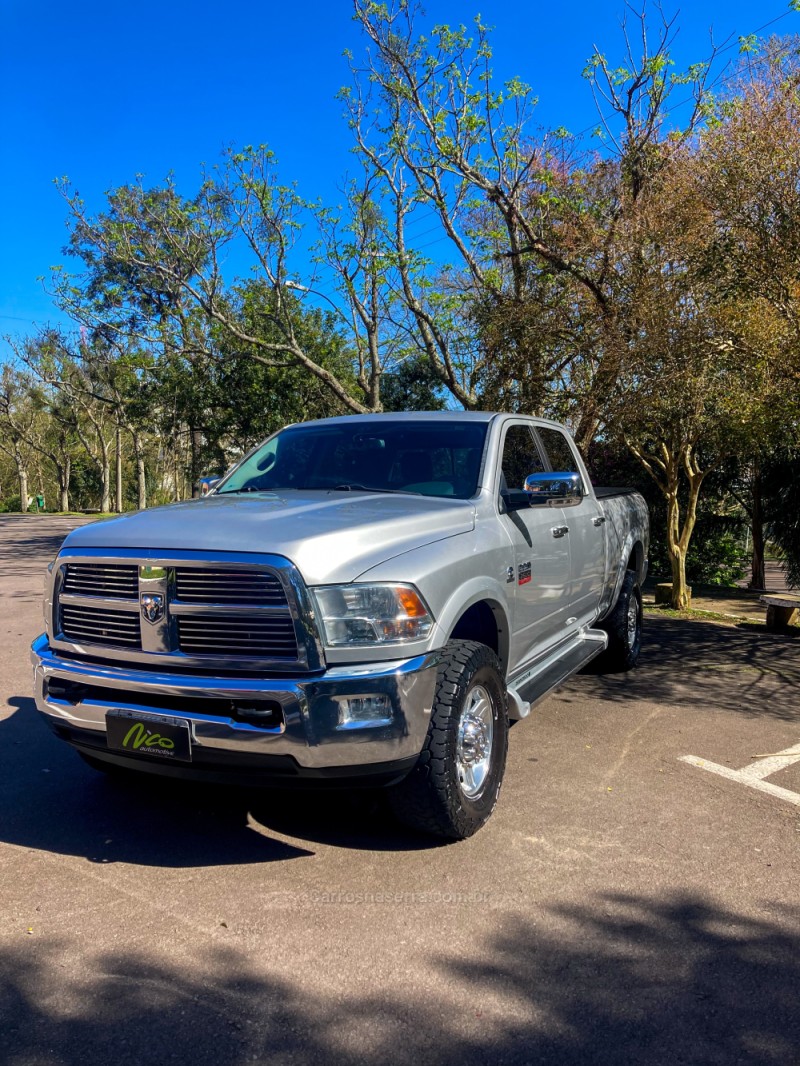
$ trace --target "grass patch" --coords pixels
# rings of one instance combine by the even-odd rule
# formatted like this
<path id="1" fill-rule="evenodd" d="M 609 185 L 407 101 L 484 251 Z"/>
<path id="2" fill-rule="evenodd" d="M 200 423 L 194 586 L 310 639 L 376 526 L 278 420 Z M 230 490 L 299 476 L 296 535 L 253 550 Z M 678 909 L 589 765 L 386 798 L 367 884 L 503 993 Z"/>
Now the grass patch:
<path id="1" fill-rule="evenodd" d="M 644 613 L 680 620 L 712 621 L 721 624 L 736 626 L 744 624 L 751 625 L 765 625 L 765 619 L 745 617 L 728 613 L 696 609 L 691 608 L 680 610 L 665 606 L 657 606 L 650 604 L 644 604 Z"/>
<path id="2" fill-rule="evenodd" d="M 118 517 L 119 512 L 76 512 L 72 511 L 62 512 L 54 512 L 50 511 L 42 512 L 33 512 L 29 511 L 23 512 L 15 511 L 17 512 L 0 512 L 0 515 L 6 516 L 35 519 L 38 518 L 61 517 L 66 517 L 99 519 L 103 518 Z"/>

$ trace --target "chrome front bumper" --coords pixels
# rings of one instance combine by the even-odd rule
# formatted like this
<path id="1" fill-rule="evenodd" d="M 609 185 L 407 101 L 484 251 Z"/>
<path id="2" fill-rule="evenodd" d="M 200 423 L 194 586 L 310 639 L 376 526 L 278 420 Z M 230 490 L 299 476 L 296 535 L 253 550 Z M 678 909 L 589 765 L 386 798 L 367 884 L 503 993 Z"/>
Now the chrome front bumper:
<path id="1" fill-rule="evenodd" d="M 105 750 L 106 712 L 112 708 L 169 716 L 190 723 L 193 759 L 185 768 L 204 767 L 235 771 L 238 763 L 252 771 L 295 765 L 300 772 L 359 770 L 412 760 L 422 751 L 430 717 L 436 679 L 437 653 L 373 665 L 333 667 L 315 676 L 288 679 L 178 674 L 66 658 L 51 648 L 44 634 L 31 645 L 36 704 L 55 732 L 77 747 L 102 756 Z M 391 720 L 384 723 L 340 723 L 340 704 L 343 699 L 384 695 L 391 701 Z M 228 702 L 234 705 L 253 703 L 280 707 L 269 726 L 218 712 Z M 122 756 L 124 763 L 149 770 L 152 759 Z"/>

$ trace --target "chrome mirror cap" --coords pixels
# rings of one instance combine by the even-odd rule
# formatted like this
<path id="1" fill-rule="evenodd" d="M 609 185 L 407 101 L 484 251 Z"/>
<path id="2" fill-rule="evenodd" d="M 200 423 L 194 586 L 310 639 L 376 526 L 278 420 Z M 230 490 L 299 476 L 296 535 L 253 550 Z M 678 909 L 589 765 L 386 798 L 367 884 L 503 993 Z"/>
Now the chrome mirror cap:
<path id="1" fill-rule="evenodd" d="M 530 474 L 525 480 L 524 489 L 531 497 L 531 503 L 545 500 L 559 506 L 578 504 L 584 495 L 582 479 L 579 473 L 567 471 L 555 471 Z"/>
<path id="2" fill-rule="evenodd" d="M 200 496 L 206 496 L 211 492 L 222 479 L 222 475 L 215 474 L 200 477 L 198 482 L 199 486 Z"/>

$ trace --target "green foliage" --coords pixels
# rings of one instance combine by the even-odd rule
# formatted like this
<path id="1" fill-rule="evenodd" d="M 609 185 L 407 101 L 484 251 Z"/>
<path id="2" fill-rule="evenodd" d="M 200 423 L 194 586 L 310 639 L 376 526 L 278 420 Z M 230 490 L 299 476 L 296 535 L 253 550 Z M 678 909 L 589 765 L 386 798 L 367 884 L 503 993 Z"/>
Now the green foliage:
<path id="1" fill-rule="evenodd" d="M 702 500 L 702 505 L 687 556 L 686 571 L 689 583 L 719 586 L 733 586 L 747 574 L 749 558 L 743 548 L 744 524 L 743 518 L 717 514 L 711 508 L 717 503 L 706 495 Z"/>
<path id="2" fill-rule="evenodd" d="M 100 479 L 96 467 L 91 463 L 86 455 L 79 455 L 73 461 L 71 469 L 70 488 L 70 503 L 71 509 L 80 511 L 98 508 L 100 497 Z"/>
<path id="3" fill-rule="evenodd" d="M 410 356 L 399 364 L 396 369 L 384 375 L 382 392 L 384 411 L 416 411 L 443 410 L 447 405 L 439 376 L 424 356 Z"/>
<path id="4" fill-rule="evenodd" d="M 449 403 L 547 414 L 569 421 L 584 447 L 598 431 L 631 442 L 661 480 L 662 491 L 618 443 L 599 480 L 637 486 L 652 504 L 654 569 L 666 574 L 665 495 L 687 512 L 686 476 L 700 495 L 695 532 L 685 523 L 689 580 L 730 582 L 739 570 L 739 520 L 731 516 L 726 486 L 712 472 L 730 452 L 747 464 L 779 426 L 797 425 L 800 223 L 796 44 L 773 61 L 773 47 L 742 37 L 738 82 L 727 78 L 709 92 L 715 56 L 677 71 L 670 56 L 676 30 L 662 15 L 628 6 L 618 58 L 597 49 L 584 68 L 599 110 L 600 153 L 589 150 L 562 125 L 547 134 L 534 128 L 534 91 L 518 76 L 499 86 L 492 77 L 490 31 L 478 17 L 470 27 L 437 25 L 424 37 L 414 27 L 425 16 L 417 0 L 354 0 L 355 17 L 369 48 L 348 53 L 355 85 L 339 93 L 356 146 L 357 175 L 344 184 L 342 207 L 328 208 L 306 199 L 279 175 L 274 154 L 263 144 L 229 151 L 188 196 L 170 178 L 150 188 L 138 178 L 110 192 L 102 210 L 94 214 L 65 181 L 59 183 L 71 220 L 68 253 L 79 272 L 54 269 L 53 286 L 60 305 L 82 328 L 81 338 L 41 337 L 21 354 L 37 370 L 23 380 L 9 380 L 0 433 L 4 484 L 26 462 L 53 501 L 68 458 L 75 503 L 94 507 L 101 489 L 100 453 L 121 428 L 125 501 L 135 507 L 142 498 L 141 470 L 152 500 L 182 496 L 200 474 L 224 470 L 231 459 L 286 422 L 350 411 L 439 409 Z M 783 480 L 773 503 L 776 535 L 789 555 L 799 538 L 791 518 L 800 510 Z M 233 245 L 251 254 L 245 280 L 222 275 Z M 450 241 L 448 254 L 425 255 L 431 216 Z M 303 226 L 318 234 L 310 275 L 297 273 L 297 264 L 308 266 Z"/>
<path id="5" fill-rule="evenodd" d="M 740 36 L 738 39 L 740 55 L 755 55 L 758 51 L 758 37 L 755 33 L 745 36 Z"/>
<path id="6" fill-rule="evenodd" d="M 745 576 L 748 561 L 743 546 L 746 523 L 742 515 L 728 513 L 729 499 L 724 479 L 715 482 L 712 477 L 699 505 L 697 522 L 686 559 L 686 576 L 690 584 L 732 586 Z M 649 555 L 651 579 L 669 580 L 670 565 L 665 532 L 666 510 L 663 497 L 636 459 L 623 446 L 606 441 L 592 443 L 588 457 L 588 466 L 594 484 L 633 488 L 642 494 L 647 502 L 651 521 L 651 538 Z"/>
<path id="7" fill-rule="evenodd" d="M 786 447 L 769 462 L 763 470 L 766 519 L 770 537 L 778 547 L 792 587 L 800 588 L 800 447 Z"/>

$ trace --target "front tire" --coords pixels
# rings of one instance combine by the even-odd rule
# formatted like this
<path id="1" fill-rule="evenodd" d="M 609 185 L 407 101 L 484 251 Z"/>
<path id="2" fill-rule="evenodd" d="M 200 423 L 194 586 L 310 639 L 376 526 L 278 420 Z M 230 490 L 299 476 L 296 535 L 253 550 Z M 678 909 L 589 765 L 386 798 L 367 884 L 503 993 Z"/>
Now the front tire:
<path id="1" fill-rule="evenodd" d="M 483 826 L 490 816 L 496 804 L 505 769 L 508 732 L 505 689 L 498 657 L 486 646 L 476 642 L 456 640 L 446 644 L 438 671 L 437 684 L 427 737 L 417 765 L 405 779 L 388 791 L 390 802 L 397 819 L 414 830 L 451 840 L 466 839 Z"/>
<path id="2" fill-rule="evenodd" d="M 628 570 L 625 575 L 620 593 L 616 604 L 610 615 L 602 622 L 602 627 L 608 633 L 609 641 L 607 649 L 597 660 L 601 668 L 610 671 L 629 671 L 637 665 L 641 649 L 642 627 L 642 599 L 635 572 Z"/>

